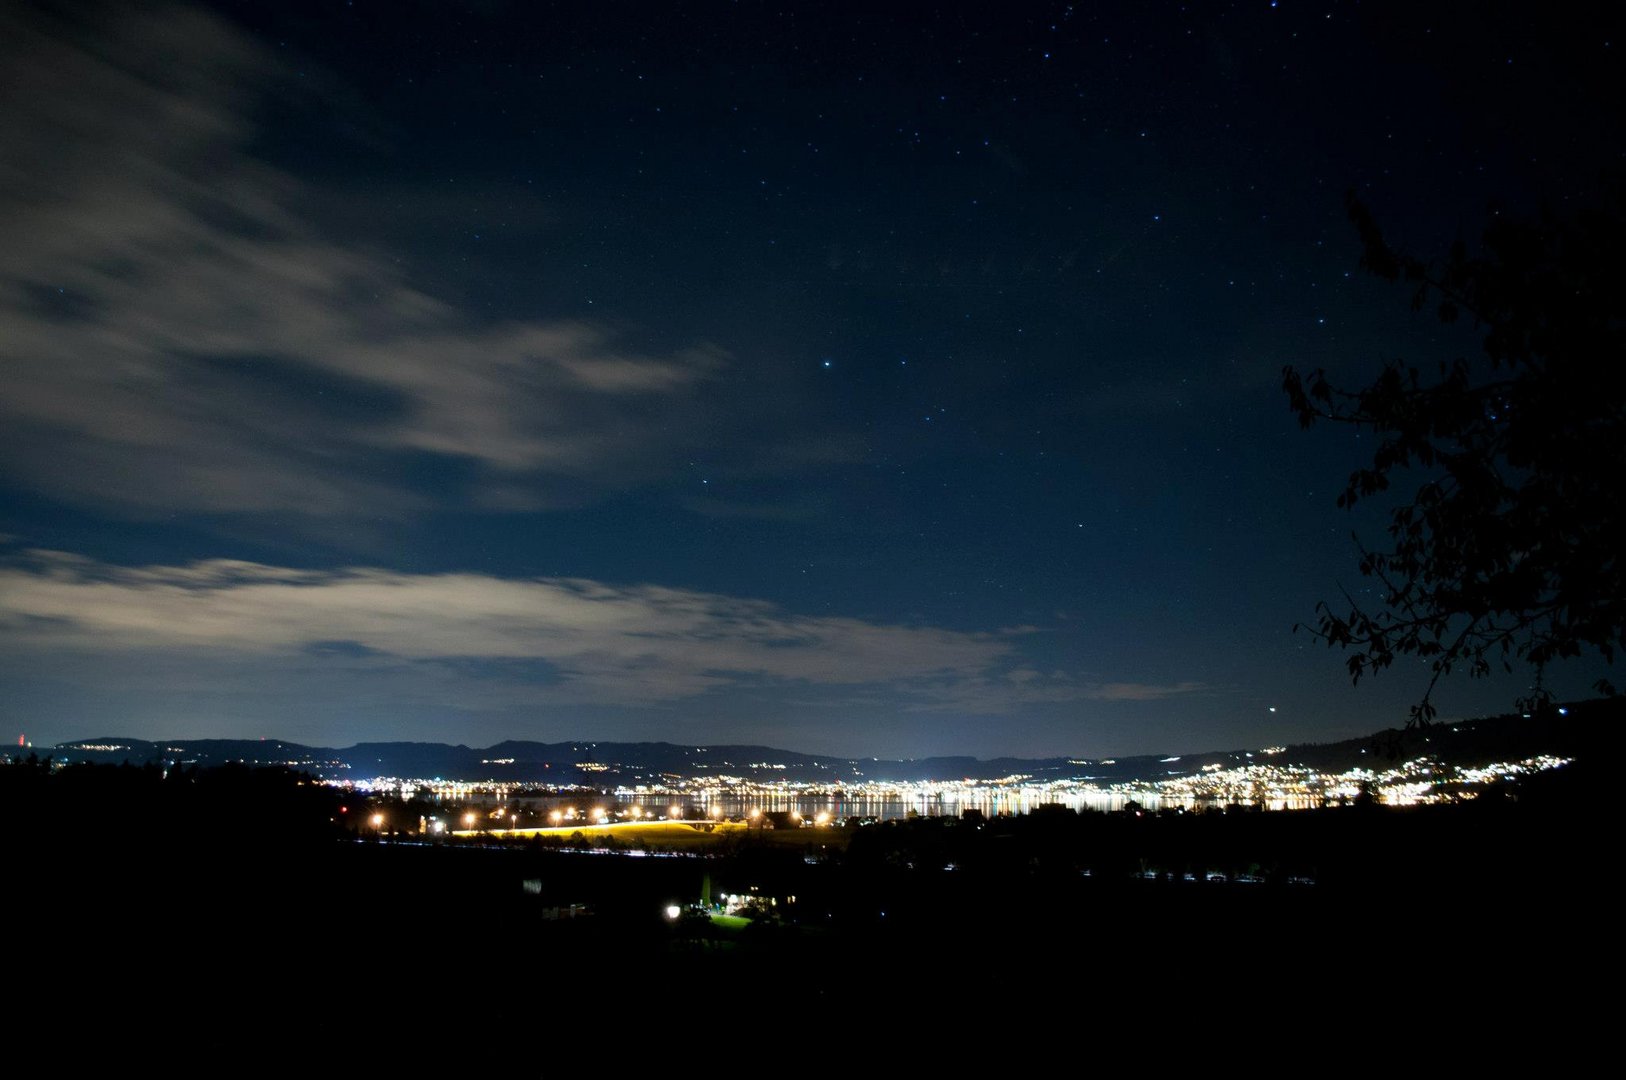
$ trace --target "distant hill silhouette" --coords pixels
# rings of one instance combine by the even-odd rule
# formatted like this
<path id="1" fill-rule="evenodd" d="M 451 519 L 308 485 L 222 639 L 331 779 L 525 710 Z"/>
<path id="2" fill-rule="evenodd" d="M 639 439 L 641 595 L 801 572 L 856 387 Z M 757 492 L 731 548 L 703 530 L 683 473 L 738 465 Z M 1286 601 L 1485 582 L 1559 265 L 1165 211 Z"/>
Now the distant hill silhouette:
<path id="1" fill-rule="evenodd" d="M 604 787 L 682 777 L 729 775 L 761 781 L 819 782 L 992 780 L 1020 774 L 1041 781 L 1090 778 L 1103 784 L 1193 774 L 1208 765 L 1296 764 L 1331 772 L 1430 755 L 1447 764 L 1468 765 L 1519 759 L 1543 753 L 1571 756 L 1600 743 L 1604 733 L 1626 713 L 1626 700 L 1602 699 L 1565 705 L 1564 714 L 1535 719 L 1509 715 L 1434 725 L 1426 729 L 1393 729 L 1334 743 L 1292 745 L 1269 757 L 1260 749 L 1095 759 L 1005 757 L 983 760 L 958 755 L 901 760 L 812 755 L 757 745 L 692 746 L 661 742 L 574 741 L 551 743 L 509 740 L 484 749 L 425 742 L 369 742 L 343 748 L 314 747 L 273 739 L 210 739 L 153 741 L 113 736 L 62 743 L 33 751 L 63 761 L 152 763 L 286 765 L 328 778 L 369 779 L 379 777 L 510 782 Z"/>

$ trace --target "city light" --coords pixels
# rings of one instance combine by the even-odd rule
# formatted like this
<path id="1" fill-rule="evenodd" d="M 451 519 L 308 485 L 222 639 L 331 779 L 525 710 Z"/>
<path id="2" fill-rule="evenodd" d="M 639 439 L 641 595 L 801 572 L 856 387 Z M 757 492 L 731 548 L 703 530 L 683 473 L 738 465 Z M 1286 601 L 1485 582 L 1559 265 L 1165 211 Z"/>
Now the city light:
<path id="1" fill-rule="evenodd" d="M 677 823 L 692 815 L 724 827 L 731 818 L 755 829 L 778 825 L 832 827 L 847 819 L 880 820 L 913 814 L 956 817 L 971 809 L 988 816 L 1031 813 L 1042 806 L 1060 804 L 1077 810 L 1116 811 L 1134 803 L 1140 812 L 1234 806 L 1282 810 L 1346 804 L 1365 799 L 1396 806 L 1470 800 L 1486 786 L 1564 766 L 1572 759 L 1549 755 L 1477 765 L 1451 765 L 1432 753 L 1388 764 L 1363 755 L 1364 765 L 1334 772 L 1287 761 L 1285 747 L 1272 746 L 1196 760 L 1161 762 L 1164 774 L 1116 781 L 1082 774 L 1110 763 L 1078 761 L 1079 774 L 1052 779 L 1017 773 L 996 778 L 906 782 L 850 778 L 762 780 L 724 773 L 690 777 L 667 775 L 660 781 L 599 791 L 610 803 L 549 808 L 541 801 L 579 788 L 542 788 L 510 782 L 447 782 L 383 778 L 371 781 L 335 780 L 322 782 L 360 794 L 390 796 L 415 785 L 426 795 L 486 807 L 463 810 L 457 819 L 467 831 L 480 827 L 482 819 L 508 819 L 503 831 L 517 830 L 520 812 L 536 814 L 541 825 L 556 827 L 577 823 L 610 830 L 663 820 Z M 366 818 L 372 829 L 387 832 L 387 815 L 375 811 Z"/>

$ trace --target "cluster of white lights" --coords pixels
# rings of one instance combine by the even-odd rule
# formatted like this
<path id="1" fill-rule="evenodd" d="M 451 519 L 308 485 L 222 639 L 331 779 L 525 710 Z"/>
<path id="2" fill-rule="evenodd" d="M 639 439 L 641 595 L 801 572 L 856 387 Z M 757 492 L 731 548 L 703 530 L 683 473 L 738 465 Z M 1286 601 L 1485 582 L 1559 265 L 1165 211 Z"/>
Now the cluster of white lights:
<path id="1" fill-rule="evenodd" d="M 1305 807 L 1355 799 L 1365 791 L 1387 805 L 1408 805 L 1469 799 L 1485 784 L 1505 781 L 1568 765 L 1572 759 L 1549 755 L 1476 766 L 1451 766 L 1426 756 L 1383 768 L 1357 768 L 1335 773 L 1295 764 L 1257 762 L 1251 754 L 1238 757 L 1239 764 L 1208 763 L 1194 773 L 1103 784 L 1087 778 L 1040 781 L 1025 773 L 988 780 L 901 782 L 827 780 L 822 782 L 762 781 L 723 775 L 625 787 L 597 796 L 610 804 L 555 806 L 544 815 L 548 826 L 625 824 L 653 820 L 724 819 L 726 803 L 751 809 L 733 811 L 752 821 L 760 820 L 764 808 L 805 806 L 808 801 L 826 804 L 806 824 L 831 824 L 843 803 L 886 802 L 921 808 L 921 812 L 991 803 L 1019 810 L 1049 802 L 1076 803 L 1088 800 L 1133 800 L 1171 805 L 1236 804 L 1272 807 Z M 381 777 L 368 781 L 330 780 L 325 783 L 355 792 L 410 797 L 417 791 L 441 801 L 484 802 L 483 815 L 500 830 L 516 827 L 515 799 L 528 795 L 592 798 L 596 793 L 574 786 L 551 787 L 507 782 L 466 783 Z M 463 814 L 461 828 L 472 831 L 480 821 L 474 810 Z M 1260 753 L 1276 755 L 1282 748 L 1270 747 Z"/>

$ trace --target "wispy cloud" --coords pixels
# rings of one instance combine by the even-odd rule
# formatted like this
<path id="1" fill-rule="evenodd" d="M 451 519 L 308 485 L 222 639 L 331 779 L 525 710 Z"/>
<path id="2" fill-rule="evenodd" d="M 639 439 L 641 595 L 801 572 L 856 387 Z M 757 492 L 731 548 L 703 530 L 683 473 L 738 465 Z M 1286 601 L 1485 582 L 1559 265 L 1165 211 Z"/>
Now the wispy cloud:
<path id="1" fill-rule="evenodd" d="M 1125 682 L 1111 682 L 1093 686 L 1085 696 L 1093 700 L 1113 702 L 1136 701 L 1158 701 L 1212 690 L 1207 684 L 1193 681 L 1181 681 L 1167 684 L 1156 684 Z"/>
<path id="2" fill-rule="evenodd" d="M 873 688 L 914 707 L 1004 711 L 1031 702 L 1079 699 L 1093 694 L 1059 673 L 1008 677 L 1026 634 L 1014 631 L 970 632 L 793 613 L 768 602 L 690 590 L 559 578 L 507 579 L 468 573 L 417 575 L 364 567 L 322 572 L 221 559 L 176 566 L 118 567 L 63 553 L 33 552 L 0 572 L 0 639 L 13 648 L 92 654 L 155 651 L 194 655 L 202 666 L 281 655 L 308 667 L 312 656 L 331 655 L 334 665 L 394 663 L 465 665 L 460 693 L 522 680 L 550 701 L 632 706 L 678 701 L 729 688 L 753 691 L 768 685 Z"/>
<path id="3" fill-rule="evenodd" d="M 461 707 L 529 702 L 640 707 L 680 702 L 713 693 L 784 694 L 800 686 L 875 709 L 1005 715 L 1027 707 L 1082 702 L 1151 702 L 1204 691 L 1203 683 L 1096 682 L 1061 670 L 1042 670 L 1025 661 L 1024 646 L 1034 635 L 1021 627 L 975 632 L 796 613 L 760 600 L 651 585 L 617 585 L 576 578 L 509 579 L 473 573 L 411 574 L 370 567 L 311 570 L 219 559 L 172 566 L 121 567 L 67 553 L 29 551 L 0 570 L 0 647 L 20 653 L 113 657 L 162 653 L 169 672 L 191 665 L 188 682 L 208 682 L 212 670 L 226 677 L 234 665 L 285 664 L 330 686 L 345 673 L 413 668 L 413 682 Z"/>
<path id="4" fill-rule="evenodd" d="M 1082 702 L 1124 703 L 1162 701 L 1212 690 L 1208 684 L 1189 680 L 1173 683 L 1101 682 L 1062 670 L 1043 671 L 1019 663 L 976 671 L 963 671 L 950 678 L 923 678 L 913 687 L 914 695 L 905 707 L 914 710 L 944 708 L 994 715 L 1005 713 L 1018 706 L 1053 705 Z M 1007 629 L 1003 633 L 1014 636 L 1028 631 Z"/>
<path id="5" fill-rule="evenodd" d="M 495 506 L 546 505 L 551 483 L 606 484 L 646 477 L 690 437 L 648 417 L 706 386 L 727 360 L 709 344 L 657 355 L 628 346 L 603 327 L 580 321 L 486 324 L 415 286 L 387 254 L 331 244 L 295 212 L 305 192 L 297 178 L 264 165 L 250 153 L 257 104 L 298 92 L 279 59 L 221 19 L 189 8 L 108 8 L 85 19 L 8 8 L 0 27 L 0 294 L 0 354 L 8 379 L 0 404 L 0 467 L 52 496 L 135 510 L 400 515 L 434 500 L 409 479 L 407 465 L 425 455 L 452 460 L 468 471 L 467 500 Z"/>

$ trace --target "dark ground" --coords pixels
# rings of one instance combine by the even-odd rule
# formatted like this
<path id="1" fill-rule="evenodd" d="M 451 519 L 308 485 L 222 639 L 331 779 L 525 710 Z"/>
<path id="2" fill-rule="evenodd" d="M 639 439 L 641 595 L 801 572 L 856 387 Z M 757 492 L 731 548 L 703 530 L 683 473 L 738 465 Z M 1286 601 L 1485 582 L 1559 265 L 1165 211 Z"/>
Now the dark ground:
<path id="1" fill-rule="evenodd" d="M 95 1057 L 169 1049 L 297 1062 L 320 1046 L 326 1061 L 516 1060 L 522 1075 L 568 1072 L 529 1057 L 535 1047 L 597 1046 L 595 1062 L 716 1047 L 814 1045 L 852 1055 L 850 1039 L 880 1040 L 896 1054 L 986 1053 L 1112 1055 L 1177 1064 L 1253 1056 L 1273 1047 L 1384 1059 L 1424 1032 L 1433 1055 L 1474 1054 L 1505 1046 L 1558 1066 L 1595 1039 L 1604 1002 L 1588 987 L 1612 969 L 1615 935 L 1608 868 L 1617 852 L 1598 777 L 1571 766 L 1504 797 L 1453 807 L 1135 817 L 1060 814 L 971 825 L 930 820 L 864 828 L 842 859 L 810 864 L 795 850 L 742 848 L 721 859 L 671 858 L 365 842 L 253 820 L 178 831 L 171 804 L 152 818 L 85 801 L 55 828 L 8 795 L 7 968 L 13 1034 Z M 797 898 L 742 932 L 664 918 L 666 904 L 698 900 L 708 874 L 714 891 Z M 591 914 L 558 920 L 570 904 Z"/>

